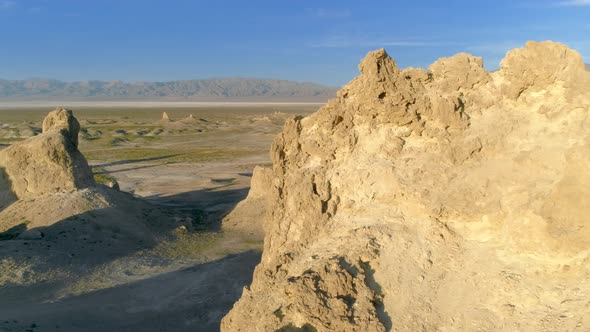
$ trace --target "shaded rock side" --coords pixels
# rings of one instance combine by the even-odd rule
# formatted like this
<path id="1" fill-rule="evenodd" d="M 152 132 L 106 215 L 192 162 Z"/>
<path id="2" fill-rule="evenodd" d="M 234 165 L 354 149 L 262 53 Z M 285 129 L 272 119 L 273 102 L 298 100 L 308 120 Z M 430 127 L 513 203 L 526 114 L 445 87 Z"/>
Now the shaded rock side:
<path id="1" fill-rule="evenodd" d="M 47 133 L 51 131 L 61 131 L 63 135 L 67 137 L 75 146 L 77 149 L 78 145 L 78 138 L 80 130 L 80 124 L 74 116 L 72 111 L 60 107 L 53 111 L 48 114 L 44 120 L 42 126 L 42 132 Z"/>
<path id="2" fill-rule="evenodd" d="M 337 96 L 310 117 L 289 119 L 271 147 L 273 180 L 267 196 L 270 203 L 265 224 L 264 252 L 252 283 L 222 322 L 222 331 L 450 331 L 481 330 L 562 331 L 590 329 L 590 238 L 587 167 L 590 163 L 590 94 L 588 90 L 590 73 L 584 71 L 579 54 L 556 42 L 529 43 L 524 48 L 510 51 L 498 72 L 486 73 L 481 59 L 464 53 L 438 60 L 428 70 L 399 68 L 383 49 L 369 53 L 359 66 L 361 74 L 338 92 Z"/>
<path id="3" fill-rule="evenodd" d="M 234 208 L 230 214 L 225 217 L 222 223 L 222 227 L 224 231 L 236 231 L 244 235 L 248 235 L 258 239 L 262 239 L 264 235 L 263 227 L 265 218 L 267 218 L 268 209 L 270 204 L 268 193 L 272 190 L 274 176 L 271 168 L 256 166 L 253 171 L 251 180 L 250 189 L 247 198 L 242 201 Z"/>
<path id="4" fill-rule="evenodd" d="M 92 172 L 86 160 L 77 148 L 80 125 L 70 110 L 59 108 L 48 114 L 43 123 L 43 133 L 18 143 L 14 144 L 0 152 L 0 168 L 2 172 L 3 192 L 11 191 L 16 198 L 32 197 L 54 192 L 67 191 L 84 188 L 94 185 Z"/>

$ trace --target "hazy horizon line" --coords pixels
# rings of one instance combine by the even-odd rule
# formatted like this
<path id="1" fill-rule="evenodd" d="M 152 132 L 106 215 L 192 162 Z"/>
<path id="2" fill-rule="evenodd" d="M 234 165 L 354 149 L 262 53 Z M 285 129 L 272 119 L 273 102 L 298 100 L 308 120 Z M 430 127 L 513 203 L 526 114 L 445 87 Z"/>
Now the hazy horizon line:
<path id="1" fill-rule="evenodd" d="M 208 77 L 204 78 L 181 79 L 159 80 L 129 80 L 115 79 L 109 80 L 99 79 L 71 80 L 49 77 L 34 77 L 20 78 L 4 78 L 0 77 L 0 81 L 21 81 L 44 80 L 51 80 L 66 83 L 98 82 L 110 83 L 115 82 L 119 82 L 128 84 L 139 83 L 167 83 L 171 82 L 194 81 L 223 80 L 229 80 L 233 79 L 244 80 L 265 80 L 282 81 L 294 83 L 311 84 L 320 85 L 326 87 L 338 87 L 335 85 L 331 85 L 309 81 L 303 81 L 279 78 L 261 77 L 231 76 Z"/>

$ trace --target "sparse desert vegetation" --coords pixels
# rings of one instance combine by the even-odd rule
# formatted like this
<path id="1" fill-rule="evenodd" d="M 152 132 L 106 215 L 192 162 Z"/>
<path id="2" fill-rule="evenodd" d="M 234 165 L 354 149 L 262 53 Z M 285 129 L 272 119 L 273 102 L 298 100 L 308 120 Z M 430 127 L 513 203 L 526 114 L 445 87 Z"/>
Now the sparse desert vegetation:
<path id="1" fill-rule="evenodd" d="M 39 329 L 72 330 L 77 325 L 118 328 L 127 324 L 143 326 L 154 308 L 142 312 L 141 306 L 155 306 L 148 296 L 157 280 L 168 280 L 158 286 L 161 292 L 159 303 L 170 301 L 167 309 L 170 319 L 154 325 L 156 330 L 164 326 L 178 331 L 194 325 L 209 331 L 217 331 L 221 319 L 248 283 L 262 248 L 262 236 L 220 231 L 221 220 L 247 193 L 252 169 L 256 164 L 269 164 L 268 147 L 286 119 L 292 116 L 308 114 L 316 110 L 313 106 L 262 106 L 247 108 L 242 107 L 184 108 L 167 109 L 170 121 L 162 121 L 163 110 L 155 108 L 101 108 L 76 110 L 75 114 L 80 121 L 79 149 L 88 160 L 94 181 L 99 185 L 117 182 L 123 192 L 107 189 L 83 189 L 74 194 L 58 193 L 36 198 L 25 198 L 1 212 L 0 235 L 0 325 L 0 331 L 20 331 L 34 324 Z M 16 131 L 38 138 L 48 109 L 5 109 L 0 120 L 1 150 L 30 137 L 12 137 Z M 198 314 L 193 303 L 174 301 L 179 292 L 186 296 L 211 300 L 202 304 L 209 309 Z M 119 316 L 119 312 L 129 304 L 129 299 L 138 297 L 136 318 Z M 121 303 L 102 313 L 93 313 L 83 308 L 94 303 Z M 71 320 L 72 312 L 77 312 L 84 324 Z M 108 324 L 102 321 L 109 316 Z"/>

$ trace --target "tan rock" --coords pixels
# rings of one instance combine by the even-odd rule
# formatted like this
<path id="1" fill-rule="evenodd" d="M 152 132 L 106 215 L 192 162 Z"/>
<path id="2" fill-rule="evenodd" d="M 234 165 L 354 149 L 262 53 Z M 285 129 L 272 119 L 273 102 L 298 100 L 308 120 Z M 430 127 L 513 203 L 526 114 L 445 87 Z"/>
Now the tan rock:
<path id="1" fill-rule="evenodd" d="M 254 168 L 251 180 L 250 189 L 247 198 L 241 202 L 234 208 L 230 214 L 225 217 L 222 224 L 223 230 L 228 231 L 235 231 L 262 239 L 264 234 L 263 228 L 264 222 L 267 217 L 270 202 L 268 193 L 273 190 L 273 182 L 274 176 L 272 169 L 258 166 Z"/>
<path id="2" fill-rule="evenodd" d="M 119 183 L 115 180 L 110 180 L 112 181 L 107 181 L 107 182 L 103 184 L 108 187 L 117 191 L 120 191 L 120 187 Z"/>
<path id="3" fill-rule="evenodd" d="M 180 121 L 187 124 L 191 124 L 196 122 L 197 121 L 194 117 L 193 114 L 191 114 L 185 118 Z"/>
<path id="4" fill-rule="evenodd" d="M 450 92 L 459 92 L 473 89 L 490 81 L 490 76 L 483 67 L 483 59 L 479 57 L 475 57 L 466 53 L 460 53 L 448 58 L 441 58 L 429 67 L 433 80 L 439 85 L 437 88 L 443 91 Z"/>
<path id="5" fill-rule="evenodd" d="M 504 85 L 503 93 L 511 98 L 517 98 L 526 90 L 538 91 L 544 89 L 553 84 L 558 83 L 576 85 L 576 82 L 580 80 L 582 76 L 586 76 L 584 64 L 582 58 L 579 53 L 570 49 L 565 45 L 549 41 L 541 42 L 528 41 L 525 48 L 510 50 L 501 63 L 501 74 L 505 79 L 508 84 Z"/>
<path id="6" fill-rule="evenodd" d="M 3 174 L 1 182 L 6 183 L 1 186 L 4 193 L 12 192 L 15 198 L 28 197 L 63 191 L 67 191 L 84 188 L 94 185 L 92 172 L 85 158 L 77 149 L 78 136 L 80 128 L 77 120 L 73 116 L 71 111 L 60 108 L 48 114 L 43 123 L 43 133 L 18 143 L 14 144 L 0 152 L 0 169 Z"/>
<path id="7" fill-rule="evenodd" d="M 586 85 L 590 74 L 584 71 L 579 54 L 556 42 L 530 43 L 523 49 L 509 52 L 499 71 L 491 75 L 483 70 L 481 59 L 465 54 L 437 61 L 428 72 L 417 69 L 400 70 L 384 50 L 369 53 L 360 66 L 361 74 L 338 92 L 338 96 L 310 117 L 289 119 L 271 147 L 273 162 L 272 186 L 268 188 L 269 212 L 265 220 L 264 252 L 252 283 L 222 322 L 222 331 L 455 331 L 478 330 L 567 331 L 590 329 L 587 300 L 590 296 L 589 187 L 588 168 L 590 164 L 590 93 Z"/>
<path id="8" fill-rule="evenodd" d="M 12 183 L 3 167 L 0 166 L 0 211 L 4 208 L 17 200 L 16 194 L 14 192 L 12 188 Z"/>
<path id="9" fill-rule="evenodd" d="M 46 117 L 43 122 L 42 129 L 43 133 L 54 131 L 63 131 L 63 133 L 74 145 L 77 149 L 78 143 L 78 135 L 80 131 L 80 125 L 76 118 L 73 115 L 72 111 L 61 107 L 60 107 L 55 110 L 49 113 Z"/>

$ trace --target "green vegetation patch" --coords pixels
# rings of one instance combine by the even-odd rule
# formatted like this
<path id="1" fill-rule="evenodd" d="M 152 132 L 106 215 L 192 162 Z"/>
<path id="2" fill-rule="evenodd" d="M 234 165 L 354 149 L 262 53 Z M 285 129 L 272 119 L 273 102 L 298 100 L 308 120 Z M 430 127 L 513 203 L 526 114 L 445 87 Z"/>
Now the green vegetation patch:
<path id="1" fill-rule="evenodd" d="M 216 245 L 221 239 L 221 234 L 213 232 L 205 232 L 185 233 L 179 232 L 177 235 L 175 240 L 168 241 L 164 241 L 152 249 L 152 253 L 164 258 L 173 259 L 202 258 L 208 251 L 211 255 L 215 251 Z"/>
<path id="2" fill-rule="evenodd" d="M 27 138 L 0 138 L 0 143 L 10 143 L 19 142 L 24 140 Z"/>
<path id="3" fill-rule="evenodd" d="M 83 146 L 95 148 L 102 147 L 110 147 L 121 146 L 125 144 L 134 143 L 140 143 L 147 144 L 156 141 L 158 141 L 162 138 L 157 136 L 139 135 L 132 133 L 121 134 L 117 135 L 113 135 L 109 133 L 98 136 L 82 137 L 83 142 Z"/>
<path id="4" fill-rule="evenodd" d="M 95 182 L 99 184 L 104 184 L 108 182 L 115 181 L 117 180 L 103 169 L 101 168 L 94 168 L 92 169 L 93 173 Z"/>
<path id="5" fill-rule="evenodd" d="M 234 158 L 253 154 L 257 150 L 247 149 L 216 148 L 191 150 L 147 148 L 116 148 L 118 149 L 99 150 L 84 152 L 84 154 L 88 160 L 111 161 L 148 162 L 159 161 L 165 163 L 173 163 L 186 162 L 191 163 Z"/>
<path id="6" fill-rule="evenodd" d="M 155 129 L 164 128 L 160 125 L 116 125 L 110 124 L 106 125 L 94 124 L 90 124 L 85 126 L 86 130 L 87 129 L 99 130 L 105 132 L 120 130 L 131 131 L 150 131 Z"/>

